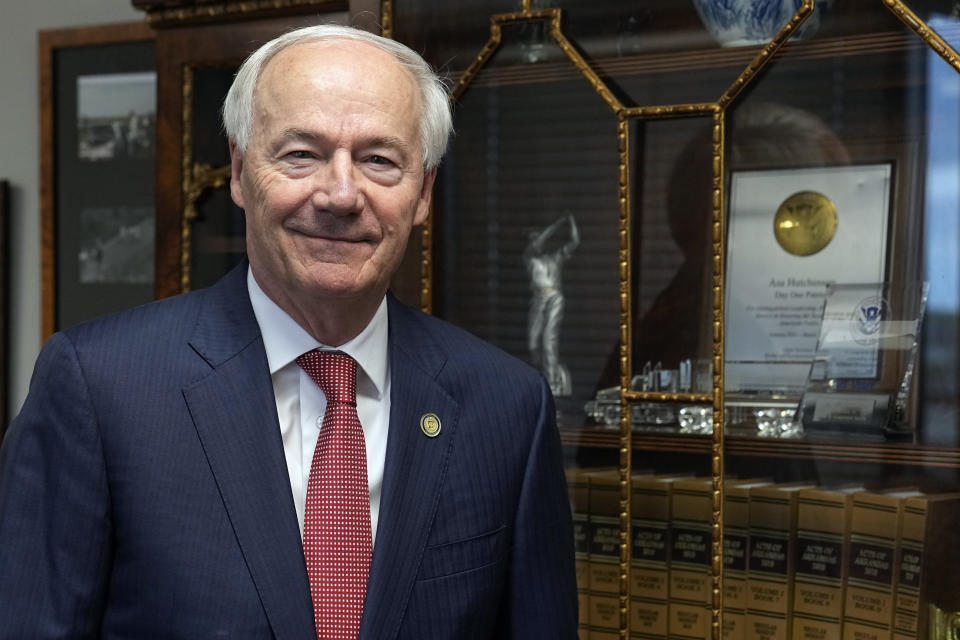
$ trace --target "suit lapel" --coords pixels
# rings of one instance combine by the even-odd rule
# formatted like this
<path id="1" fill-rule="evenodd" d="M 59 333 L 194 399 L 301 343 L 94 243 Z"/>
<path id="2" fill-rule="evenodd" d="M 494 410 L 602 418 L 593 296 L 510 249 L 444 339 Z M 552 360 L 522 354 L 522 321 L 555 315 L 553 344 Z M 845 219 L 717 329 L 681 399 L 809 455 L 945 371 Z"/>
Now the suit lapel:
<path id="1" fill-rule="evenodd" d="M 360 639 L 378 640 L 395 637 L 403 617 L 433 520 L 450 453 L 454 445 L 460 405 L 435 380 L 448 357 L 418 323 L 413 312 L 399 304 L 391 297 L 389 306 L 391 387 L 391 414 L 376 546 L 372 563 Z M 436 414 L 441 424 L 440 434 L 429 438 L 421 428 L 421 418 L 428 413 Z"/>
<path id="2" fill-rule="evenodd" d="M 183 389 L 183 393 L 248 568 L 258 591 L 271 627 L 277 640 L 310 637 L 314 632 L 312 608 L 296 514 L 292 499 L 267 361 L 259 331 L 246 290 L 246 265 L 245 261 L 208 292 L 198 324 L 190 343 L 193 349 L 213 367 L 209 376 Z"/>

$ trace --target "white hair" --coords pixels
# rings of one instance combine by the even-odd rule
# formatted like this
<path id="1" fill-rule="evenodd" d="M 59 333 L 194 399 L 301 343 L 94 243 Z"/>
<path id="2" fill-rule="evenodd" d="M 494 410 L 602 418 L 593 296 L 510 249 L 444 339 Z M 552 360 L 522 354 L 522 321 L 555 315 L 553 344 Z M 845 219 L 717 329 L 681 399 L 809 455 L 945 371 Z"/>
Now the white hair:
<path id="1" fill-rule="evenodd" d="M 446 149 L 449 136 L 452 131 L 452 121 L 446 85 L 421 56 L 403 44 L 359 29 L 340 25 L 324 24 L 297 29 L 282 35 L 260 47 L 245 60 L 236 75 L 224 102 L 222 112 L 224 128 L 228 136 L 233 139 L 241 153 L 245 152 L 251 135 L 255 89 L 263 68 L 277 54 L 293 45 L 326 40 L 353 40 L 368 43 L 391 55 L 413 75 L 420 93 L 422 107 L 419 116 L 419 132 L 424 170 L 428 172 L 438 165 Z"/>

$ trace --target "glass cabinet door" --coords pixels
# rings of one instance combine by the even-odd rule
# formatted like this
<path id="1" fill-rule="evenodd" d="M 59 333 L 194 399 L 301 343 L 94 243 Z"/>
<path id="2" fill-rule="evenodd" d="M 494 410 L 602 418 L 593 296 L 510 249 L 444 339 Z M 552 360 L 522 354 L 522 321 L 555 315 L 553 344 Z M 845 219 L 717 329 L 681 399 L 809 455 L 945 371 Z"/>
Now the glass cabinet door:
<path id="1" fill-rule="evenodd" d="M 389 35 L 425 54 L 450 80 L 456 133 L 438 176 L 432 216 L 421 237 L 422 306 L 541 369 L 555 396 L 575 525 L 581 638 L 880 639 L 954 637 L 960 603 L 960 579 L 950 576 L 960 526 L 960 285 L 960 6 L 952 0 L 667 1 L 498 0 L 459 6 L 434 0 L 396 0 L 382 4 Z"/>
<path id="2" fill-rule="evenodd" d="M 423 241 L 430 276 L 425 281 L 425 307 L 540 369 L 553 392 L 565 454 L 576 541 L 581 633 L 584 637 L 619 638 L 621 630 L 621 542 L 624 457 L 619 453 L 621 414 L 619 354 L 619 180 L 618 120 L 612 108 L 590 83 L 591 71 L 582 58 L 564 51 L 565 37 L 555 37 L 560 13 L 556 9 L 521 12 L 520 3 L 486 3 L 483 11 L 440 3 L 394 3 L 393 36 L 422 52 L 449 75 L 454 98 L 455 134 L 438 176 L 431 222 Z"/>
<path id="3" fill-rule="evenodd" d="M 732 570 L 734 553 L 726 554 L 724 623 L 734 637 L 795 638 L 907 638 L 952 637 L 952 612 L 958 609 L 955 580 L 941 578 L 938 566 L 950 562 L 957 544 L 958 408 L 960 197 L 960 65 L 955 51 L 960 39 L 960 14 L 951 3 L 926 2 L 818 3 L 811 29 L 796 33 L 779 48 L 724 110 L 723 180 L 725 189 L 724 468 L 728 478 L 757 477 L 765 484 L 744 491 L 732 486 L 726 491 L 725 525 L 732 542 L 745 535 L 744 571 Z"/>

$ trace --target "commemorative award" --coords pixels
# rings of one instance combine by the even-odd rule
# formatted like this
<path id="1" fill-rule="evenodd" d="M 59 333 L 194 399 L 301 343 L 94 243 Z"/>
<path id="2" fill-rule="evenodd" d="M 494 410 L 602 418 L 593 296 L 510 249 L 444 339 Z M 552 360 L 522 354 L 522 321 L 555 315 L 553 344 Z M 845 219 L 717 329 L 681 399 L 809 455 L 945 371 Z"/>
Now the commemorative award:
<path id="1" fill-rule="evenodd" d="M 802 436 L 802 426 L 794 419 L 814 360 L 827 288 L 838 283 L 877 282 L 885 279 L 892 164 L 875 164 L 753 170 L 734 172 L 731 177 L 727 257 L 725 322 L 725 386 L 729 433 L 781 438 Z"/>
<path id="2" fill-rule="evenodd" d="M 885 276 L 891 164 L 734 172 L 731 183 L 728 250 L 727 257 L 725 376 L 726 392 L 794 397 L 793 408 L 803 391 L 816 345 L 826 286 L 833 283 L 881 282 Z M 852 262 L 849 256 L 863 256 Z"/>
<path id="3" fill-rule="evenodd" d="M 800 416 L 807 435 L 825 434 L 851 436 L 872 440 L 912 438 L 914 421 L 910 415 L 909 400 L 927 294 L 927 284 L 918 282 L 894 287 L 889 283 L 828 285 L 819 338 L 806 389 L 802 398 Z"/>

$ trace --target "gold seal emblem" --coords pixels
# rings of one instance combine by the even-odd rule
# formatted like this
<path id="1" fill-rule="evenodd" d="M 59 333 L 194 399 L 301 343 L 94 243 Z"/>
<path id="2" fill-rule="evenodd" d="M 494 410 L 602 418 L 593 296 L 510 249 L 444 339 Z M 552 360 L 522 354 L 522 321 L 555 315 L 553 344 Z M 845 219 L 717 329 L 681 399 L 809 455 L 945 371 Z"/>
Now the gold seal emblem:
<path id="1" fill-rule="evenodd" d="M 422 415 L 420 422 L 421 429 L 426 436 L 431 437 L 435 437 L 440 433 L 441 427 L 441 423 L 439 417 L 433 413 L 427 413 Z"/>
<path id="2" fill-rule="evenodd" d="M 789 196 L 778 208 L 774 218 L 774 234 L 779 245 L 790 254 L 801 256 L 807 256 L 817 253 L 829 244 L 835 234 L 838 222 L 837 210 L 835 204 L 823 194 L 813 191 L 800 191 Z"/>

